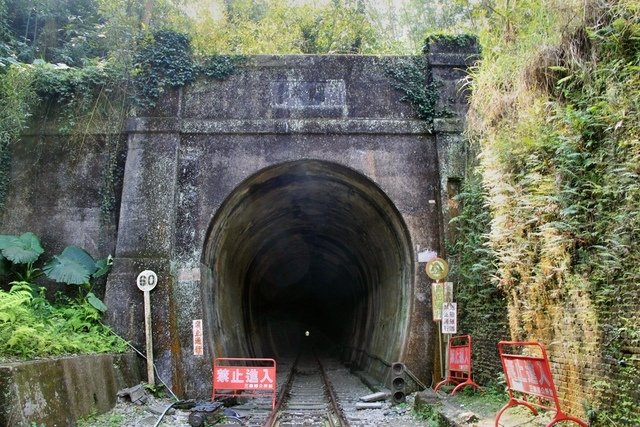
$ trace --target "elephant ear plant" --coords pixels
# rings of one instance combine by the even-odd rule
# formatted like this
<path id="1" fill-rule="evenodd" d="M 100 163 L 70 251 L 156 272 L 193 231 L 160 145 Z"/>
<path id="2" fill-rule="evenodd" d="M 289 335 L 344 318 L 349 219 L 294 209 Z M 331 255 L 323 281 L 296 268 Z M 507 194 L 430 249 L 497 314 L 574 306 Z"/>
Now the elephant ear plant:
<path id="1" fill-rule="evenodd" d="M 112 260 L 110 256 L 107 258 L 96 261 L 82 248 L 73 245 L 65 248 L 61 254 L 56 256 L 50 261 L 44 265 L 43 270 L 47 277 L 60 283 L 80 286 L 80 292 L 85 295 L 86 299 L 93 307 L 102 312 L 106 311 L 107 307 L 92 291 L 91 278 L 98 278 L 106 274 L 111 266 Z"/>
<path id="2" fill-rule="evenodd" d="M 127 343 L 101 322 L 102 313 L 106 310 L 106 305 L 93 293 L 91 281 L 106 274 L 111 264 L 111 257 L 96 261 L 84 250 L 76 246 L 69 246 L 60 254 L 43 263 L 38 260 L 44 252 L 37 235 L 26 233 L 20 236 L 0 235 L 0 360 L 28 359 L 73 354 L 124 352 L 127 348 Z M 44 286 L 40 285 L 45 276 L 51 280 L 73 287 L 77 292 L 77 297 L 71 298 L 64 293 L 57 294 L 54 303 L 47 300 Z"/>
<path id="3" fill-rule="evenodd" d="M 40 270 L 33 266 L 40 256 L 44 251 L 37 236 L 30 231 L 19 236 L 7 235 L 0 235 L 0 275 L 4 276 L 12 273 L 19 281 L 31 283 L 40 273 Z"/>
<path id="4" fill-rule="evenodd" d="M 105 311 L 107 307 L 92 291 L 91 279 L 99 278 L 108 272 L 112 262 L 111 256 L 97 261 L 82 248 L 72 245 L 65 248 L 61 254 L 55 256 L 42 267 L 42 269 L 33 266 L 44 251 L 37 236 L 30 231 L 20 236 L 0 235 L 0 274 L 4 275 L 9 274 L 17 278 L 11 284 L 29 285 L 34 295 L 40 292 L 40 287 L 33 282 L 44 273 L 48 278 L 57 282 L 78 286 L 80 295 L 92 306 L 101 312 Z"/>

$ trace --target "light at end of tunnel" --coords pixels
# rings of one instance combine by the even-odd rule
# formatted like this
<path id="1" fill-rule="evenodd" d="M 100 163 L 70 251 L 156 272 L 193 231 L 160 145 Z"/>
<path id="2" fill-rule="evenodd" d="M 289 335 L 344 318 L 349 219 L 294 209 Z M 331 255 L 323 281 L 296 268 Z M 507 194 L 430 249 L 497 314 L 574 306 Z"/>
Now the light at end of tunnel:
<path id="1" fill-rule="evenodd" d="M 305 332 L 305 336 L 308 336 L 306 337 L 310 336 L 310 332 L 308 330 L 306 331 Z"/>

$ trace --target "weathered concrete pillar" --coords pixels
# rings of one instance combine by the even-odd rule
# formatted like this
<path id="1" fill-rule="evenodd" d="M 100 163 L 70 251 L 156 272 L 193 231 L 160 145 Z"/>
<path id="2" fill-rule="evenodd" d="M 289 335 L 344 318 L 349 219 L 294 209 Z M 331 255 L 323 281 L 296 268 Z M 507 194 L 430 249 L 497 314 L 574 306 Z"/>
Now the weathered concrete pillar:
<path id="1" fill-rule="evenodd" d="M 175 379 L 180 377 L 179 366 L 171 359 L 179 356 L 179 348 L 175 349 L 174 323 L 179 309 L 174 306 L 172 295 L 174 284 L 170 263 L 174 246 L 176 217 L 175 203 L 177 188 L 177 157 L 179 146 L 179 118 L 132 119 L 129 124 L 128 154 L 126 160 L 119 227 L 114 264 L 107 283 L 105 301 L 108 307 L 118 307 L 107 312 L 107 321 L 116 331 L 144 353 L 143 295 L 136 285 L 137 274 L 146 269 L 154 270 L 158 276 L 158 286 L 151 292 L 154 350 L 154 358 L 161 376 L 165 382 L 179 384 Z"/>
<path id="2" fill-rule="evenodd" d="M 433 81 L 439 86 L 438 110 L 451 112 L 451 117 L 434 119 L 434 127 L 440 174 L 440 187 L 442 214 L 442 235 L 449 239 L 454 237 L 455 230 L 448 226 L 449 221 L 458 214 L 458 205 L 455 199 L 459 192 L 465 174 L 468 155 L 468 145 L 463 135 L 465 119 L 468 108 L 468 92 L 465 88 L 464 83 L 468 73 L 468 68 L 478 59 L 479 51 L 477 39 L 469 35 L 454 35 L 433 38 L 429 40 L 425 49 Z"/>

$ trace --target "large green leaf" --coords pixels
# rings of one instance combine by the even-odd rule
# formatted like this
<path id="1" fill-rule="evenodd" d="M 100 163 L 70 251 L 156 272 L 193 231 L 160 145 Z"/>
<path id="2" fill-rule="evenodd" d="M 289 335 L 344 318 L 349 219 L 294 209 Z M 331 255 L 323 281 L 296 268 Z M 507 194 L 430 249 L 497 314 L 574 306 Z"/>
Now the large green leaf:
<path id="1" fill-rule="evenodd" d="M 7 235 L 0 235 L 0 250 L 3 256 L 12 262 L 18 264 L 34 263 L 44 251 L 37 236 L 31 232 L 27 232 L 18 237 L 19 236 Z"/>
<path id="2" fill-rule="evenodd" d="M 94 272 L 92 276 L 94 278 L 98 278 L 106 274 L 107 274 L 110 269 L 113 262 L 111 255 L 110 255 L 106 258 L 100 259 L 96 261 L 96 263 L 97 271 Z"/>
<path id="3" fill-rule="evenodd" d="M 91 276 L 98 268 L 93 258 L 84 250 L 76 246 L 68 246 L 60 255 L 56 256 L 43 267 L 43 270 L 48 277 L 58 282 L 80 285 L 88 283 Z"/>
<path id="4" fill-rule="evenodd" d="M 98 310 L 103 313 L 107 310 L 107 306 L 103 303 L 104 302 L 97 297 L 96 297 L 94 293 L 90 292 L 87 295 L 87 299 L 88 303 Z"/>

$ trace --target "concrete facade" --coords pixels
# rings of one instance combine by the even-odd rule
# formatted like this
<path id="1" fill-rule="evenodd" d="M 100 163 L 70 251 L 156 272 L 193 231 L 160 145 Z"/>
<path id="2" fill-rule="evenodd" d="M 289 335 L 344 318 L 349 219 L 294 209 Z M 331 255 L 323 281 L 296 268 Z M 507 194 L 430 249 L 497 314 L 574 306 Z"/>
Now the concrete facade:
<path id="1" fill-rule="evenodd" d="M 116 259 L 106 285 L 107 322 L 140 349 L 144 346 L 142 294 L 134 284 L 139 271 L 152 268 L 160 279 L 152 294 L 155 360 L 161 376 L 180 397 L 209 397 L 211 390 L 211 361 L 213 357 L 285 357 L 283 347 L 294 346 L 300 328 L 326 326 L 322 342 L 340 341 L 336 353 L 384 382 L 389 362 L 402 361 L 424 382 L 430 383 L 434 361 L 435 333 L 431 316 L 429 282 L 421 260 L 426 252 L 441 253 L 452 182 L 463 179 L 464 159 L 461 118 L 466 106 L 457 89 L 461 69 L 468 64 L 471 51 L 448 56 L 434 50 L 439 55 L 432 71 L 447 97 L 441 106 L 457 113 L 453 118 L 436 120 L 433 130 L 415 115 L 384 70 L 404 59 L 357 56 L 261 56 L 249 58 L 239 71 L 223 81 L 202 81 L 167 92 L 154 112 L 130 119 L 119 209 L 110 217 L 101 216 L 97 196 L 101 185 L 90 172 L 62 175 L 59 168 L 38 164 L 38 173 L 54 176 L 53 181 L 72 182 L 78 195 L 47 203 L 48 221 L 19 217 L 17 207 L 34 210 L 43 202 L 14 192 L 2 217 L 3 233 L 40 232 L 46 244 L 56 248 L 73 243 L 98 242 L 87 248 L 100 257 L 113 250 Z M 92 154 L 83 161 L 104 169 L 106 150 L 98 138 Z M 203 319 L 203 354 L 194 354 L 194 349 L 193 321 Z M 290 320 L 284 301 L 315 310 Z M 14 166 L 13 189 L 27 183 Z M 72 228 L 63 240 L 52 230 Z M 312 302 L 316 286 L 326 290 L 317 295 L 318 307 Z M 65 211 L 80 219 L 71 226 Z M 28 155 L 13 157 L 28 165 Z"/>

